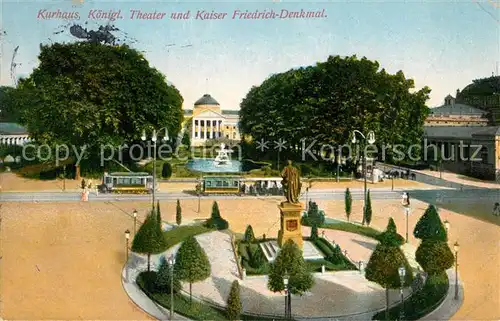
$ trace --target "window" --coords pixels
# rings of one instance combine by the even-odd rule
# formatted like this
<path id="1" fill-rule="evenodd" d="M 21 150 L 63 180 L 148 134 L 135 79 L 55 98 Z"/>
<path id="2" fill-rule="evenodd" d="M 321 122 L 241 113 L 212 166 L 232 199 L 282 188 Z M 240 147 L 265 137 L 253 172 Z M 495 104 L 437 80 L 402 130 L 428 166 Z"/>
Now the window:
<path id="1" fill-rule="evenodd" d="M 489 163 L 488 160 L 488 148 L 485 146 L 483 146 L 481 150 L 481 160 L 483 164 L 487 164 Z"/>
<path id="2" fill-rule="evenodd" d="M 106 179 L 105 183 L 107 184 L 111 184 L 112 180 L 112 178 L 110 177 L 106 177 Z"/>
<path id="3" fill-rule="evenodd" d="M 196 138 L 198 138 L 198 131 L 195 131 L 194 136 Z"/>
<path id="4" fill-rule="evenodd" d="M 195 126 L 198 126 L 199 125 L 199 121 L 197 120 L 194 121 Z"/>
<path id="5" fill-rule="evenodd" d="M 201 138 L 202 139 L 206 138 L 204 137 L 205 135 L 204 136 L 204 131 L 202 131 L 200 132 Z"/>
<path id="6" fill-rule="evenodd" d="M 217 125 L 217 121 L 215 120 L 213 121 L 212 122 L 212 126 L 216 127 L 215 126 Z"/>
<path id="7" fill-rule="evenodd" d="M 201 120 L 200 123 L 201 126 L 204 126 L 205 125 L 205 121 L 203 120 Z"/>

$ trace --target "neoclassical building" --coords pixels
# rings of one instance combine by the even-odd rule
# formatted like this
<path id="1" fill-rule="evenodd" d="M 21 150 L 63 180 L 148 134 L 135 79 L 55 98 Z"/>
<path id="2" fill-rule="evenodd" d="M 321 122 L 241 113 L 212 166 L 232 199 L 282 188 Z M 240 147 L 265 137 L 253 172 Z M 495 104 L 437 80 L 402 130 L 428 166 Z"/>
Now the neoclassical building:
<path id="1" fill-rule="evenodd" d="M 487 126 L 489 122 L 488 113 L 485 111 L 465 104 L 457 103 L 455 98 L 450 95 L 448 95 L 445 99 L 444 105 L 430 109 L 430 113 L 426 119 L 425 126 L 466 126 L 464 127 L 473 126 Z"/>
<path id="2" fill-rule="evenodd" d="M 221 109 L 220 105 L 210 94 L 205 94 L 195 102 L 192 110 L 185 110 L 184 115 L 184 126 L 190 135 L 192 146 L 201 146 L 209 140 L 223 139 L 234 140 L 240 140 L 240 135 L 238 129 L 238 124 L 239 118 L 237 110 L 225 110 Z"/>
<path id="3" fill-rule="evenodd" d="M 435 160 L 434 153 L 442 154 L 442 169 L 473 176 L 479 178 L 500 181 L 500 126 L 496 125 L 492 126 L 491 115 L 488 111 L 458 102 L 449 94 L 445 99 L 444 105 L 432 109 L 425 122 L 424 129 L 425 147 L 427 150 L 428 160 Z"/>
<path id="4" fill-rule="evenodd" d="M 30 141 L 29 135 L 26 129 L 18 124 L 12 123 L 0 123 L 0 145 L 22 145 Z"/>

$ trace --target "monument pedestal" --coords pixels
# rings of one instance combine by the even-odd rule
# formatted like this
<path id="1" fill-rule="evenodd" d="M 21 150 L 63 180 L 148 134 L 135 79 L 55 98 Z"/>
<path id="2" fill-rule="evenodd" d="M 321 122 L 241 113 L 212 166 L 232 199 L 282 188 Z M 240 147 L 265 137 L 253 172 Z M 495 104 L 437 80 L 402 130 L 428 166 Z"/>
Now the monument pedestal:
<path id="1" fill-rule="evenodd" d="M 287 202 L 282 202 L 278 207 L 280 211 L 280 215 L 281 221 L 280 229 L 278 235 L 278 244 L 281 248 L 285 244 L 287 240 L 292 239 L 298 246 L 301 250 L 303 247 L 303 239 L 301 227 L 301 220 L 302 212 L 304 207 L 302 203 L 295 204 Z"/>

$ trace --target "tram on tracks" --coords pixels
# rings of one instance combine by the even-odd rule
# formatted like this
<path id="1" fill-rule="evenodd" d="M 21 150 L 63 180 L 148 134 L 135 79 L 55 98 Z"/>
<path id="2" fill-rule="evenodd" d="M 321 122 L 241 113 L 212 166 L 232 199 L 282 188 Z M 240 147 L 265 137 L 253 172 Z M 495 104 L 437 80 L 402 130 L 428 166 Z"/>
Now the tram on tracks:
<path id="1" fill-rule="evenodd" d="M 104 173 L 101 188 L 101 192 L 108 193 L 114 193 L 123 194 L 127 193 L 134 194 L 151 194 L 153 191 L 153 177 L 151 174 L 144 172 L 116 172 L 112 173 Z M 156 189 L 158 188 L 158 184 L 156 184 Z"/>

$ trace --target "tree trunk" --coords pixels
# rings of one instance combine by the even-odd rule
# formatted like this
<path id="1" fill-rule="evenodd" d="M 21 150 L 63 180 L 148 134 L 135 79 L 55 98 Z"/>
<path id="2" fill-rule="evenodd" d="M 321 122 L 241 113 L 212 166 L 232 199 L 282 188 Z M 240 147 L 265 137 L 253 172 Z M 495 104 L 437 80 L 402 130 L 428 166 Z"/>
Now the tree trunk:
<path id="1" fill-rule="evenodd" d="M 75 180 L 79 181 L 80 179 L 81 181 L 80 166 L 80 165 L 75 165 Z"/>
<path id="2" fill-rule="evenodd" d="M 191 281 L 189 286 L 190 296 L 190 304 L 192 304 L 192 283 Z"/>
<path id="3" fill-rule="evenodd" d="M 150 270 L 150 255 L 152 254 L 148 253 L 148 264 L 147 269 L 148 267 L 148 273 Z"/>
<path id="4" fill-rule="evenodd" d="M 386 307 L 385 316 L 385 320 L 389 320 L 389 288 L 386 288 Z"/>

